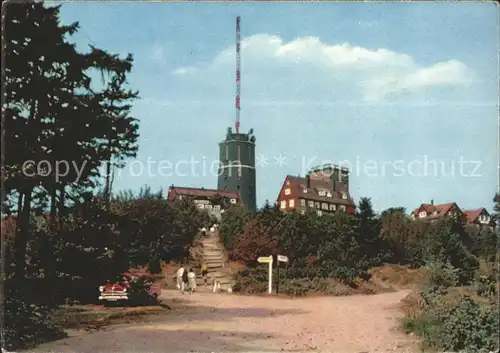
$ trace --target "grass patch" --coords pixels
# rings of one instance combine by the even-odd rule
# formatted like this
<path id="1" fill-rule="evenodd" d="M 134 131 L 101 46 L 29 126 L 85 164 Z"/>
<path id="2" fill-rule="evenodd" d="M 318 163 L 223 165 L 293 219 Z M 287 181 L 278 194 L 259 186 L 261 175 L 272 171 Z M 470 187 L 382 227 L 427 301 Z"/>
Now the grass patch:
<path id="1" fill-rule="evenodd" d="M 408 289 L 413 288 L 418 285 L 422 284 L 425 278 L 425 272 L 421 269 L 415 269 L 408 266 L 396 265 L 389 264 L 384 266 L 373 268 L 368 271 L 372 276 L 374 280 L 383 282 L 391 285 L 396 287 L 400 289 Z"/>

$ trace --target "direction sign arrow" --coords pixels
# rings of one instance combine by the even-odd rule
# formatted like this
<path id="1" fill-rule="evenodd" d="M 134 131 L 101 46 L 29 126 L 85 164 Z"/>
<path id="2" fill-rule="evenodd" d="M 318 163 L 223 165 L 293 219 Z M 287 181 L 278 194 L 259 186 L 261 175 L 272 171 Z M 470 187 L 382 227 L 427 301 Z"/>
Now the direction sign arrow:
<path id="1" fill-rule="evenodd" d="M 289 260 L 287 256 L 283 255 L 278 255 L 277 258 L 278 261 L 283 262 L 288 262 Z"/>
<path id="2" fill-rule="evenodd" d="M 260 263 L 269 263 L 273 262 L 273 260 L 272 256 L 268 256 L 270 257 L 260 257 L 256 260 Z"/>

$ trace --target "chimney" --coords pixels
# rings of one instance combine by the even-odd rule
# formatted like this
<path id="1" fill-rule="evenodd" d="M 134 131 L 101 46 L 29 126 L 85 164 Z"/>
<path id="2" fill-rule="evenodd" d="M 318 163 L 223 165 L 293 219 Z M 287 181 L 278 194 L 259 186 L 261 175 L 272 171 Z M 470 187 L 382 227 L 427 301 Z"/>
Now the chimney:
<path id="1" fill-rule="evenodd" d="M 309 188 L 311 187 L 311 181 L 310 183 L 311 176 L 309 172 L 306 176 L 306 187 Z"/>
<path id="2" fill-rule="evenodd" d="M 434 199 L 431 199 L 431 205 L 434 205 Z"/>

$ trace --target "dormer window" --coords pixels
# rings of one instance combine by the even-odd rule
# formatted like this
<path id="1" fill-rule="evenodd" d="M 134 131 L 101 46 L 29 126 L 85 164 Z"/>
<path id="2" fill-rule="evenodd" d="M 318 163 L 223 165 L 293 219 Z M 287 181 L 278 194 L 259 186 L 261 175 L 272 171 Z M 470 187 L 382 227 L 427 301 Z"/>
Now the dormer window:
<path id="1" fill-rule="evenodd" d="M 323 197 L 326 196 L 326 191 L 320 191 L 319 190 L 318 195 Z"/>
<path id="2" fill-rule="evenodd" d="M 427 215 L 426 211 L 422 211 L 420 212 L 419 213 L 419 218 L 423 218 L 427 216 Z"/>
<path id="3" fill-rule="evenodd" d="M 435 210 L 433 213 L 433 216 L 437 216 L 438 214 L 437 210 L 436 212 Z"/>
<path id="4" fill-rule="evenodd" d="M 347 199 L 347 194 L 346 193 L 342 193 L 342 199 Z"/>
<path id="5" fill-rule="evenodd" d="M 328 193 L 327 191 L 326 196 L 330 198 L 332 197 L 332 194 L 329 192 Z"/>
<path id="6" fill-rule="evenodd" d="M 290 188 L 286 188 L 284 191 L 285 195 L 290 195 L 291 193 L 291 189 Z"/>
<path id="7" fill-rule="evenodd" d="M 307 194 L 305 193 L 309 192 L 307 190 L 307 188 L 304 188 L 302 189 L 303 193 Z"/>

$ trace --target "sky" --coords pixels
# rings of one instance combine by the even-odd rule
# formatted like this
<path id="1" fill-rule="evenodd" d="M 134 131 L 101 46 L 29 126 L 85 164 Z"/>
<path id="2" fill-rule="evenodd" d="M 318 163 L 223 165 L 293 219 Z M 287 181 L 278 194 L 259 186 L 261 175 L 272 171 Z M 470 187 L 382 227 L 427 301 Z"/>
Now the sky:
<path id="1" fill-rule="evenodd" d="M 134 55 L 134 66 L 129 78 L 130 87 L 139 91 L 141 99 L 134 103 L 133 114 L 140 123 L 139 153 L 115 178 L 114 190 L 129 189 L 138 191 L 143 184 L 166 191 L 170 185 L 217 188 L 218 143 L 225 138 L 227 128 L 235 124 L 235 16 L 241 16 L 241 34 L 242 38 L 241 131 L 245 132 L 252 128 L 256 137 L 258 205 L 275 201 L 286 175 L 304 175 L 309 168 L 325 163 L 342 164 L 350 168 L 350 191 L 356 202 L 362 197 L 370 197 L 376 211 L 401 206 L 411 210 L 425 202 L 456 202 L 463 209 L 492 208 L 492 199 L 497 187 L 499 152 L 499 90 L 498 86 L 499 12 L 494 3 L 460 2 L 367 3 L 363 2 L 213 2 L 209 3 L 115 2 L 74 2 L 61 5 L 62 23 L 80 22 L 81 30 L 70 39 L 84 51 L 91 44 L 115 53 Z"/>

